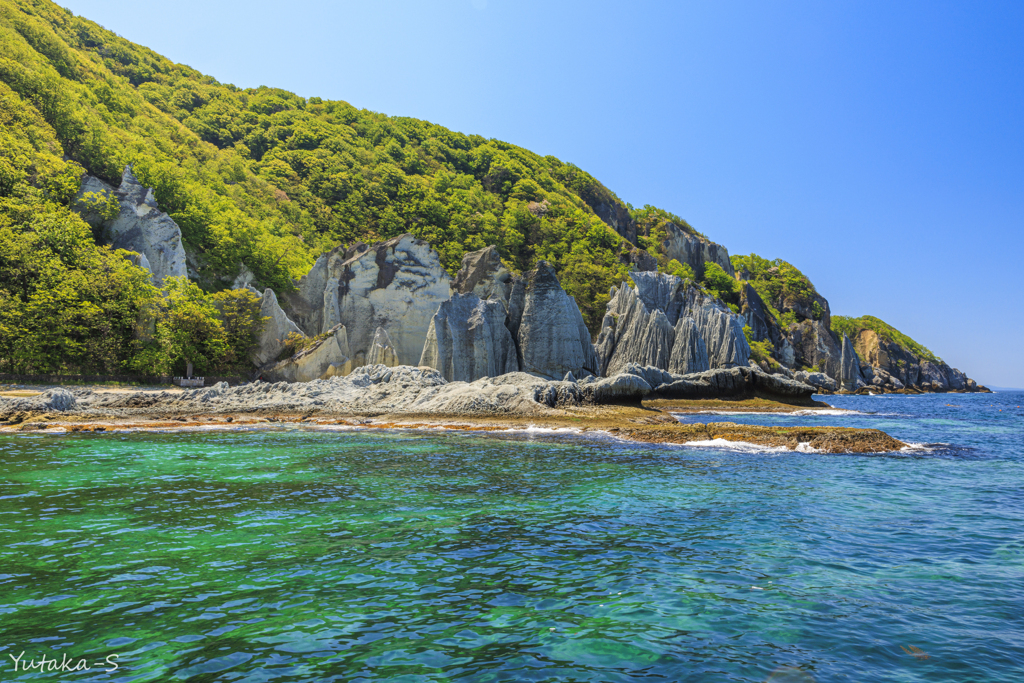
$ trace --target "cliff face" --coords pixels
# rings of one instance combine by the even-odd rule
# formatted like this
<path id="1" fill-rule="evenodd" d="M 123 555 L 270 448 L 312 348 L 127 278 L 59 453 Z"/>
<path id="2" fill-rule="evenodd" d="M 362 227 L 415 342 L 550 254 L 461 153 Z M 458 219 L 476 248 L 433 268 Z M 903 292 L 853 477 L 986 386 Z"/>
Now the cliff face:
<path id="1" fill-rule="evenodd" d="M 870 329 L 861 329 L 856 334 L 853 344 L 861 361 L 861 371 L 867 382 L 872 386 L 894 391 L 909 387 L 925 391 L 979 391 L 979 386 L 975 380 L 969 378 L 962 372 L 937 359 L 927 359 Z"/>
<path id="2" fill-rule="evenodd" d="M 74 207 L 91 226 L 100 231 L 103 240 L 115 249 L 123 249 L 138 254 L 132 262 L 150 271 L 154 285 L 160 286 L 166 277 L 186 276 L 186 255 L 182 242 L 182 234 L 177 224 L 158 206 L 153 189 L 143 186 L 136 178 L 130 166 L 125 166 L 120 185 L 116 189 L 98 178 L 88 175 L 84 177 Z M 118 208 L 106 216 L 94 207 L 108 199 L 116 201 Z"/>
<path id="3" fill-rule="evenodd" d="M 441 265 L 437 252 L 427 243 L 410 235 L 404 235 L 370 246 L 360 243 L 346 249 L 338 248 L 319 258 L 309 273 L 296 284 L 296 290 L 281 297 L 283 308 L 307 336 L 313 337 L 342 324 L 346 329 L 355 367 L 365 364 L 379 329 L 384 330 L 401 364 L 413 365 L 419 361 L 430 323 L 439 306 L 450 298 L 450 278 Z"/>
<path id="4" fill-rule="evenodd" d="M 700 372 L 710 369 L 740 367 L 748 365 L 750 350 L 743 332 L 743 319 L 729 311 L 720 301 L 675 276 L 658 273 L 635 272 L 631 274 L 632 284 L 624 283 L 613 291 L 596 345 L 599 364 L 604 375 L 616 374 L 631 364 L 654 367 L 677 374 Z"/>

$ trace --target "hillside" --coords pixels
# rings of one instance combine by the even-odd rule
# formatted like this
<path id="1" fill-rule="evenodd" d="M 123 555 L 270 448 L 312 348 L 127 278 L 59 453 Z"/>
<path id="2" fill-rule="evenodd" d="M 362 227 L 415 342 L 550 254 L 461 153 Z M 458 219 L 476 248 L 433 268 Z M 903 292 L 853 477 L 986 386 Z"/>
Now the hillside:
<path id="1" fill-rule="evenodd" d="M 592 336 L 600 330 L 612 287 L 620 285 L 631 270 L 661 271 L 692 282 L 747 319 L 754 357 L 769 364 L 837 372 L 839 338 L 831 333 L 828 303 L 796 268 L 781 260 L 770 262 L 755 255 L 734 258 L 673 213 L 652 206 L 634 209 L 577 166 L 497 140 L 459 133 L 418 119 L 387 116 L 315 97 L 307 99 L 274 88 L 241 89 L 172 62 L 46 0 L 0 0 L 0 372 L 181 372 L 181 344 L 210 371 L 242 372 L 256 328 L 258 302 L 238 286 L 243 282 L 287 296 L 323 253 L 360 242 L 373 243 L 409 234 L 430 242 L 448 276 L 455 276 L 465 255 L 493 245 L 512 274 L 524 274 L 543 260 L 552 265 L 562 288 L 574 299 Z M 162 210 L 178 226 L 189 283 L 177 283 L 161 294 L 142 269 L 112 248 L 101 224 L 120 210 L 103 192 L 76 197 L 82 187 L 117 187 L 127 166 L 140 194 L 153 187 L 152 200 L 135 197 L 138 211 Z M 822 352 L 823 337 L 835 336 Z"/>

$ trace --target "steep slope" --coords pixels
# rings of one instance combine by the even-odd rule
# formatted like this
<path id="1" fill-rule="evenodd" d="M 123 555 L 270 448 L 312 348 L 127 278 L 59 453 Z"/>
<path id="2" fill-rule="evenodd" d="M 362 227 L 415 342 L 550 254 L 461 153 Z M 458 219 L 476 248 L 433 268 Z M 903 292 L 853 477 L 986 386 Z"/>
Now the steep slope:
<path id="1" fill-rule="evenodd" d="M 753 356 L 795 368 L 823 369 L 834 377 L 842 371 L 842 340 L 831 335 L 827 300 L 797 285 L 802 275 L 786 262 L 737 274 L 728 252 L 673 214 L 651 206 L 635 210 L 583 170 L 550 156 L 543 157 L 509 143 L 458 133 L 428 122 L 360 110 L 344 102 L 308 99 L 274 88 L 239 89 L 164 58 L 46 0 L 0 0 L 0 327 L 0 371 L 154 371 L 182 361 L 156 360 L 161 324 L 151 322 L 168 308 L 139 265 L 157 268 L 138 241 L 124 237 L 152 212 L 166 212 L 167 243 L 185 253 L 188 276 L 208 294 L 248 284 L 290 301 L 300 279 L 329 251 L 412 235 L 436 248 L 441 266 L 454 277 L 464 256 L 492 245 L 512 274 L 526 273 L 547 261 L 593 336 L 599 331 L 613 287 L 621 288 L 630 270 L 658 271 L 694 281 L 750 322 Z M 239 294 L 218 299 L 215 307 L 225 326 L 224 309 L 252 308 L 254 302 Z M 202 291 L 186 288 L 188 305 L 212 311 Z M 166 269 L 152 273 L 155 284 L 181 269 L 177 250 Z M 217 357 L 243 358 L 246 333 L 236 331 L 238 347 Z M 139 252 L 125 261 L 111 246 Z"/>

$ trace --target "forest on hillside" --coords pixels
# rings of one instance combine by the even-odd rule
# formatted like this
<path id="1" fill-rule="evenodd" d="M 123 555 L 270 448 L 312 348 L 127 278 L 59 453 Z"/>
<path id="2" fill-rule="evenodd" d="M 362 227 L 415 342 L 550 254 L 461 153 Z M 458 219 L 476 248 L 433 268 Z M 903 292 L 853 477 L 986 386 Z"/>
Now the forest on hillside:
<path id="1" fill-rule="evenodd" d="M 502 141 L 458 133 L 429 122 L 360 110 L 345 102 L 303 97 L 275 88 L 240 89 L 173 62 L 47 0 L 0 0 L 0 373 L 180 373 L 188 341 L 171 332 L 184 328 L 198 341 L 186 351 L 201 361 L 201 372 L 241 373 L 258 324 L 253 297 L 228 289 L 243 267 L 254 273 L 257 286 L 288 292 L 322 252 L 358 241 L 371 242 L 409 233 L 431 242 L 452 276 L 466 253 L 494 244 L 512 272 L 524 272 L 542 258 L 553 265 L 565 290 L 575 298 L 592 333 L 599 329 L 612 286 L 624 281 L 638 252 L 647 252 L 659 270 L 692 279 L 692 269 L 664 256 L 663 243 L 669 225 L 705 240 L 679 216 L 652 206 L 633 209 L 581 168 Z M 84 206 L 75 197 L 87 173 L 117 185 L 127 164 L 181 229 L 191 278 L 157 291 L 145 272 L 108 247 L 78 214 Z M 780 286 L 804 299 L 814 286 L 788 263 L 771 273 L 753 255 L 747 259 L 754 285 L 771 302 Z M 701 284 L 737 311 L 740 284 L 715 265 L 707 269 Z M 794 315 L 768 306 L 782 325 Z"/>

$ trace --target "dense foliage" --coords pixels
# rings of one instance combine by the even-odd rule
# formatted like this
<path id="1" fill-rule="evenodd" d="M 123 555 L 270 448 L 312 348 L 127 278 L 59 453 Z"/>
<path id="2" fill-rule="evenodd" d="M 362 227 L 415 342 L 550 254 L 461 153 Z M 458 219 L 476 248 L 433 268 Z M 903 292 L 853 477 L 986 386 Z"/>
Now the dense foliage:
<path id="1" fill-rule="evenodd" d="M 202 372 L 240 371 L 260 320 L 246 293 L 224 291 L 244 265 L 255 274 L 257 284 L 284 291 L 311 266 L 316 256 L 340 244 L 385 239 L 407 232 L 430 241 L 453 276 L 464 254 L 494 243 L 510 269 L 521 273 L 543 258 L 553 264 L 566 291 L 575 297 L 592 332 L 599 328 L 611 286 L 624 280 L 632 246 L 594 212 L 626 221 L 662 271 L 693 280 L 691 267 L 667 258 L 661 248 L 670 223 L 698 235 L 682 218 L 651 205 L 634 210 L 579 167 L 496 140 L 458 133 L 427 122 L 360 110 L 344 102 L 305 98 L 274 88 L 239 89 L 164 58 L 46 0 L 0 0 L 0 370 L 23 372 L 182 372 L 188 359 Z M 96 245 L 95 236 L 72 209 L 81 178 L 87 171 L 116 185 L 128 162 L 181 229 L 195 282 L 173 282 L 161 293 L 123 255 Z M 793 318 L 792 305 L 817 306 L 813 284 L 789 263 L 752 256 L 732 258 L 783 325 Z M 739 284 L 715 264 L 708 264 L 701 284 L 737 310 Z M 118 207 L 93 205 L 99 214 Z"/>
<path id="2" fill-rule="evenodd" d="M 716 296 L 728 305 L 734 312 L 738 303 L 738 295 L 739 285 L 736 279 L 730 275 L 719 265 L 713 262 L 707 262 L 705 266 L 705 270 L 702 284 L 708 292 Z"/>
<path id="3" fill-rule="evenodd" d="M 928 349 L 911 338 L 876 317 L 866 316 L 855 318 L 844 316 L 831 316 L 831 330 L 841 337 L 844 333 L 854 340 L 862 330 L 870 330 L 875 332 L 880 338 L 896 344 L 919 357 L 935 363 L 943 362 Z"/>
<path id="4" fill-rule="evenodd" d="M 801 271 L 791 264 L 781 259 L 768 260 L 755 254 L 743 255 L 734 255 L 730 259 L 738 277 L 751 285 L 774 316 L 784 328 L 807 317 L 818 319 L 823 315 L 824 309 L 817 300 L 817 291 L 811 282 Z"/>
<path id="5" fill-rule="evenodd" d="M 317 255 L 340 243 L 386 239 L 407 231 L 432 242 L 450 273 L 455 273 L 464 253 L 495 243 L 513 270 L 526 270 L 541 258 L 553 263 L 566 290 L 576 298 L 590 326 L 598 327 L 610 286 L 622 280 L 627 270 L 620 257 L 630 246 L 595 214 L 590 204 L 618 203 L 613 194 L 578 167 L 503 142 L 457 133 L 431 123 L 359 110 L 346 103 L 304 98 L 273 88 L 238 89 L 163 58 L 45 0 L 0 0 L 0 82 L 7 97 L 17 96 L 47 130 L 53 144 L 45 151 L 55 160 L 67 156 L 75 164 L 66 176 L 69 189 L 83 169 L 116 184 L 125 164 L 131 163 L 140 181 L 154 187 L 158 202 L 180 226 L 193 269 L 206 292 L 225 287 L 244 264 L 256 274 L 259 284 L 283 290 L 307 270 Z M 13 180 L 0 168 L 0 191 L 8 193 Z M 17 125 L 5 131 L 13 138 L 25 137 Z"/>

